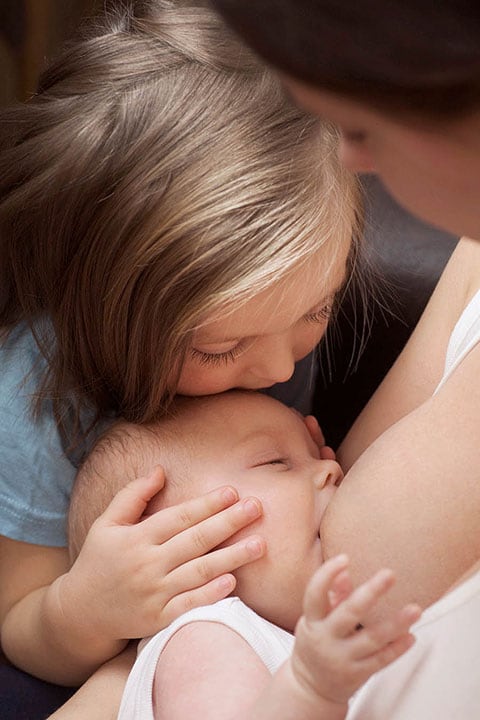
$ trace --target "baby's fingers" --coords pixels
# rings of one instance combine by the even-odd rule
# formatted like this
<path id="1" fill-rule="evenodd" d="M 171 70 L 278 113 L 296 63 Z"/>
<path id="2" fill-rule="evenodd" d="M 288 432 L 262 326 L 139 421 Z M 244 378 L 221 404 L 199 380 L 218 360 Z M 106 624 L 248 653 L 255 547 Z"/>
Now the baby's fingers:
<path id="1" fill-rule="evenodd" d="M 346 637 L 355 631 L 359 624 L 364 624 L 365 619 L 381 597 L 386 594 L 393 585 L 395 581 L 394 575 L 391 570 L 385 569 L 379 571 L 371 578 L 354 590 L 350 596 L 331 613 L 329 620 L 332 631 L 337 637 Z"/>
<path id="2" fill-rule="evenodd" d="M 394 645 L 396 646 L 397 641 L 401 641 L 400 646 L 404 642 L 405 638 L 410 638 L 409 631 L 411 625 L 419 619 L 422 611 L 418 605 L 413 604 L 405 606 L 401 611 L 394 614 L 393 616 L 379 622 L 375 622 L 359 631 L 355 636 L 352 648 L 352 658 L 360 660 L 377 654 L 381 658 L 384 650 L 387 658 Z M 410 644 L 414 640 L 409 640 Z"/>
<path id="3" fill-rule="evenodd" d="M 325 439 L 323 433 L 315 416 L 311 415 L 304 416 L 304 423 L 311 437 L 316 444 L 319 449 L 325 446 Z"/>
<path id="4" fill-rule="evenodd" d="M 348 565 L 348 559 L 346 555 L 338 555 L 325 562 L 314 574 L 307 587 L 304 597 L 303 610 L 306 621 L 312 621 L 326 617 L 331 609 L 331 603 L 332 593 L 337 592 L 336 582 L 340 575 L 344 573 Z"/>
<path id="5" fill-rule="evenodd" d="M 412 634 L 408 633 L 401 636 L 392 642 L 382 648 L 372 655 L 364 659 L 359 661 L 363 674 L 366 679 L 375 673 L 389 665 L 410 649 L 415 642 L 415 638 Z"/>

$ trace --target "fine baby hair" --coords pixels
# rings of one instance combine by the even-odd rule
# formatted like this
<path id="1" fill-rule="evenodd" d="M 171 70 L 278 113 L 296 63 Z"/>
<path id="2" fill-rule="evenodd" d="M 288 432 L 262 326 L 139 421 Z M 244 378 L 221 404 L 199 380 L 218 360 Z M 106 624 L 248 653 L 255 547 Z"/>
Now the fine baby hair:
<path id="1" fill-rule="evenodd" d="M 199 417 L 204 424 L 212 411 L 218 418 L 220 412 L 231 412 L 233 406 L 243 398 L 250 399 L 254 412 L 260 402 L 274 408 L 285 407 L 277 400 L 253 391 L 232 390 L 225 393 L 200 397 L 176 397 L 165 415 L 152 423 L 135 424 L 119 420 L 106 429 L 97 439 L 78 471 L 73 490 L 68 522 L 68 535 L 71 560 L 75 560 L 79 553 L 91 526 L 96 519 L 107 507 L 115 495 L 131 481 L 148 474 L 154 466 L 160 462 L 168 480 L 161 492 L 161 505 L 167 505 L 170 501 L 170 489 L 181 486 L 185 488 L 182 492 L 188 494 L 192 481 L 189 459 L 192 455 L 197 456 L 206 439 L 198 433 Z M 224 482 L 229 482 L 230 478 L 224 478 Z"/>
<path id="2" fill-rule="evenodd" d="M 277 78 L 240 45 L 204 1 L 111 2 L 106 12 L 73 40 L 41 77 L 38 92 L 25 104 L 0 113 L 0 324 L 8 329 L 21 320 L 30 324 L 50 367 L 42 391 L 53 399 L 57 417 L 63 417 L 66 396 L 77 414 L 84 403 L 100 416 L 112 412 L 134 422 L 148 422 L 165 412 L 175 391 L 177 377 L 193 331 L 212 313 L 223 312 L 271 286 L 325 246 L 326 275 L 339 247 L 345 247 L 358 232 L 358 193 L 355 179 L 339 165 L 336 155 L 337 131 L 295 108 L 286 98 Z"/>

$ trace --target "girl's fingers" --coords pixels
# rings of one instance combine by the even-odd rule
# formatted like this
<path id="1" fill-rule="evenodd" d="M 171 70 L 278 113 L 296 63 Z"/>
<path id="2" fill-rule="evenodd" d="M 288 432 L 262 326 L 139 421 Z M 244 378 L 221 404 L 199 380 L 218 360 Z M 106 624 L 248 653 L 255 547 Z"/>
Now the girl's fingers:
<path id="1" fill-rule="evenodd" d="M 236 583 L 235 577 L 229 573 L 216 578 L 205 584 L 176 596 L 166 605 L 162 619 L 167 624 L 171 622 L 181 615 L 194 608 L 209 605 L 225 598 L 234 590 Z"/>
<path id="2" fill-rule="evenodd" d="M 165 483 L 165 475 L 162 467 L 157 466 L 148 476 L 136 479 L 130 482 L 115 495 L 104 512 L 99 518 L 99 524 L 112 525 L 129 525 L 138 522 L 142 516 L 148 503 L 163 487 Z"/>
<path id="3" fill-rule="evenodd" d="M 214 579 L 229 573 L 242 566 L 258 559 L 263 556 L 266 550 L 265 540 L 259 536 L 254 535 L 232 545 L 211 552 L 201 557 L 195 558 L 171 571 L 168 578 L 169 586 L 169 593 L 172 597 L 180 594 L 186 589 L 200 588 Z"/>
<path id="4" fill-rule="evenodd" d="M 329 619 L 332 631 L 338 637 L 346 637 L 356 630 L 358 625 L 364 623 L 366 617 L 370 611 L 378 601 L 393 585 L 395 580 L 392 570 L 384 569 L 378 572 L 371 578 L 354 590 L 348 598 L 332 612 Z"/>
<path id="5" fill-rule="evenodd" d="M 218 488 L 203 495 L 184 502 L 161 510 L 147 517 L 142 523 L 142 531 L 148 531 L 148 536 L 151 542 L 157 544 L 163 544 L 187 530 L 196 528 L 204 521 L 215 518 L 217 514 L 238 502 L 238 494 L 234 488 L 227 486 Z M 209 550 L 215 546 L 203 541 L 199 538 L 199 548 L 193 548 L 190 558 Z M 261 512 L 259 501 L 255 501 L 257 517 Z M 248 523 L 246 518 L 242 526 Z M 220 524 L 217 519 L 216 524 Z"/>
<path id="6" fill-rule="evenodd" d="M 391 618 L 375 623 L 355 634 L 352 647 L 352 658 L 357 659 L 366 658 L 375 654 L 394 643 L 400 638 L 409 636 L 409 630 L 412 624 L 420 618 L 421 614 L 421 609 L 418 605 L 412 604 L 406 606 Z"/>
<path id="7" fill-rule="evenodd" d="M 348 559 L 346 555 L 338 555 L 325 562 L 314 574 L 307 587 L 304 597 L 304 613 L 306 621 L 312 621 L 325 618 L 329 613 L 331 608 L 329 593 L 334 589 L 336 577 L 345 571 L 348 565 Z"/>
<path id="8" fill-rule="evenodd" d="M 220 512 L 180 532 L 164 543 L 162 549 L 168 553 L 171 559 L 171 566 L 166 568 L 167 572 L 195 558 L 199 558 L 224 542 L 253 521 L 261 516 L 262 509 L 260 501 L 255 498 L 245 498 Z M 156 542 L 162 543 L 162 539 L 157 538 Z"/>

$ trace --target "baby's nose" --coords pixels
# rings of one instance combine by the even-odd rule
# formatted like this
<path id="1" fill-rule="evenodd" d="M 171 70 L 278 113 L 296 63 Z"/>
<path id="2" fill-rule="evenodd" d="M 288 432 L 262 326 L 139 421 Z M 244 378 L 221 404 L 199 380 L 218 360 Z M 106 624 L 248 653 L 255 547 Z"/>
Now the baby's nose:
<path id="1" fill-rule="evenodd" d="M 329 485 L 339 485 L 344 476 L 343 472 L 339 464 L 333 460 L 318 460 L 318 462 L 314 478 L 315 487 L 320 490 Z"/>

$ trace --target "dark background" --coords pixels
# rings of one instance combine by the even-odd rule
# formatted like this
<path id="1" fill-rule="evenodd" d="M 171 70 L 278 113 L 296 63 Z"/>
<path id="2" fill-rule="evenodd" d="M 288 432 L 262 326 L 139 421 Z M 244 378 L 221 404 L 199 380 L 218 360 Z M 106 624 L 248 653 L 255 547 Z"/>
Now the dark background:
<path id="1" fill-rule="evenodd" d="M 100 0 L 0 0 L 0 105 L 5 105 L 17 100 L 25 100 L 35 89 L 38 76 L 47 58 L 51 57 L 59 46 L 72 32 L 80 21 L 83 15 L 91 15 Z"/>

